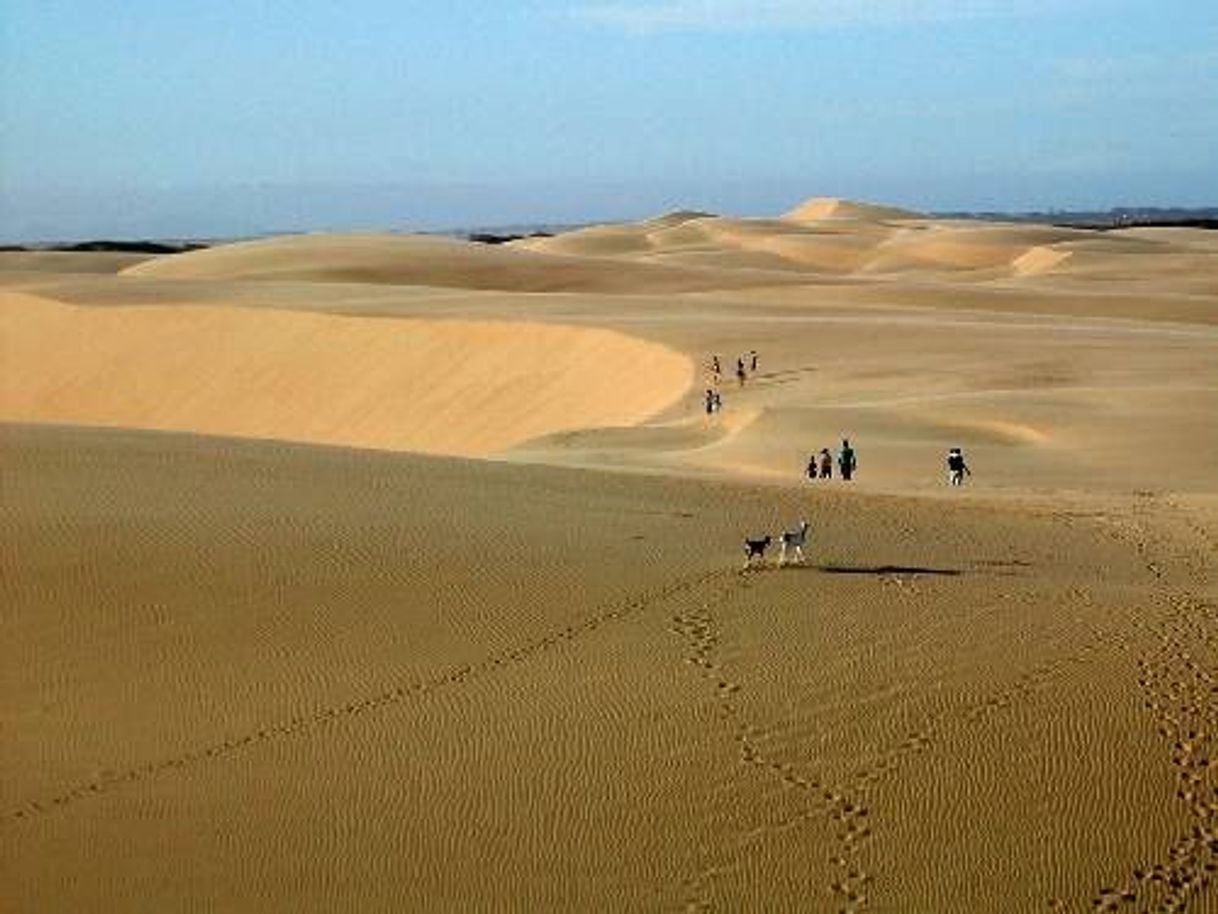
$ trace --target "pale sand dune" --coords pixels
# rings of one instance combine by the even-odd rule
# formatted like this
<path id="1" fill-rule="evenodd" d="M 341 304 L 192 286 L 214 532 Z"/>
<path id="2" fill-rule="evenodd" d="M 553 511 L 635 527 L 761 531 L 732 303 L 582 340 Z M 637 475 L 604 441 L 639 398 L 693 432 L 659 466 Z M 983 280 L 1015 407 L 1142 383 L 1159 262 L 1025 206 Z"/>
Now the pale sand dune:
<path id="1" fill-rule="evenodd" d="M 1011 264 L 1017 276 L 1038 275 L 1052 270 L 1060 265 L 1071 256 L 1070 252 L 1056 249 L 1050 246 L 1035 246 L 1030 248 L 1024 253 L 1012 259 Z"/>
<path id="2" fill-rule="evenodd" d="M 553 237 L 521 240 L 513 246 L 531 252 L 701 268 L 792 270 L 841 275 L 921 274 L 925 278 L 941 278 L 963 272 L 970 279 L 1030 276 L 1059 268 L 1076 252 L 1093 252 L 1104 264 L 1132 253 L 1155 254 L 1157 268 L 1185 272 L 1190 266 L 1207 265 L 1208 247 L 1169 236 L 1157 239 L 1125 234 L 1020 224 L 932 221 L 909 213 L 899 217 L 892 211 L 831 201 L 815 201 L 807 208 L 807 218 L 765 219 L 734 219 L 691 213 L 638 223 L 590 228 Z"/>
<path id="3" fill-rule="evenodd" d="M 509 248 L 582 257 L 610 257 L 646 253 L 657 249 L 702 244 L 706 244 L 708 237 L 704 227 L 706 222 L 718 218 L 710 214 L 693 211 L 676 211 L 641 222 L 589 227 L 559 234 L 551 237 L 534 237 L 521 239 L 510 243 Z"/>
<path id="4" fill-rule="evenodd" d="M 667 349 L 606 330 L 523 323 L 412 320 L 391 322 L 324 315 L 202 307 L 83 309 L 12 293 L 5 302 L 0 349 L 6 367 L 0 380 L 0 419 L 177 430 L 462 455 L 487 455 L 537 435 L 592 425 L 630 425 L 648 418 L 681 396 L 693 376 L 689 360 Z"/>
<path id="5" fill-rule="evenodd" d="M 937 220 L 823 202 L 797 220 L 725 218 L 689 212 L 491 249 L 400 237 L 285 239 L 151 261 L 117 275 L 0 265 L 1 389 L 9 420 L 178 428 L 178 433 L 38 425 L 4 426 L 0 783 L 0 881 L 7 910 L 444 911 L 497 910 L 970 912 L 1218 909 L 1214 742 L 1218 727 L 1218 245 L 1204 232 L 1095 232 Z M 812 521 L 807 566 L 740 574 L 740 538 L 794 526 Z M 808 454 L 846 435 L 858 446 L 861 474 L 851 485 L 802 479 Z M 975 473 L 962 491 L 943 485 L 943 454 L 961 444 Z M 724 412 L 703 415 L 709 354 L 722 356 Z M 731 376 L 737 355 L 756 348 L 761 364 L 742 389 Z M 360 450 L 369 447 L 495 457 L 491 462 Z"/>
<path id="6" fill-rule="evenodd" d="M 1017 275 L 1028 272 L 1023 258 L 1047 245 L 1085 236 L 1083 232 L 1046 228 L 1006 226 L 938 227 L 930 231 L 900 231 L 886 241 L 865 266 L 865 271 L 878 273 L 926 269 L 975 270 L 1014 268 Z"/>
<path id="7" fill-rule="evenodd" d="M 158 258 L 123 270 L 124 277 L 207 280 L 266 280 L 414 285 L 528 292 L 584 291 L 589 292 L 689 291 L 784 282 L 784 275 L 672 267 L 655 264 L 633 264 L 629 269 L 591 257 L 557 257 L 515 247 L 470 243 L 441 238 L 386 235 L 302 235 L 239 243 Z"/>
<path id="8" fill-rule="evenodd" d="M 926 218 L 921 214 L 903 209 L 828 197 L 809 199 L 784 215 L 784 219 L 799 222 L 812 222 L 831 219 L 841 219 L 863 221 L 907 220 Z"/>

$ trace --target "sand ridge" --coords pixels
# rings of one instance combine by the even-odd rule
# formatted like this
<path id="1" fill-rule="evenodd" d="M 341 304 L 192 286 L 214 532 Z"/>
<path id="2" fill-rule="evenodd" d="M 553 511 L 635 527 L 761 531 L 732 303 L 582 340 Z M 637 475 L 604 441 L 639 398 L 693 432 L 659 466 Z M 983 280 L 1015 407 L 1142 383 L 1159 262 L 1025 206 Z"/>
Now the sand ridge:
<path id="1" fill-rule="evenodd" d="M 1050 226 L 930 219 L 917 213 L 833 199 L 815 199 L 779 219 L 740 219 L 687 211 L 633 224 L 593 227 L 548 238 L 528 239 L 513 243 L 512 247 L 535 252 L 640 263 L 795 272 L 840 276 L 905 277 L 974 281 L 1035 276 L 1069 267 L 1068 258 L 1078 250 L 1094 250 L 1092 269 L 1133 251 L 1167 256 L 1208 255 L 1210 249 L 1166 236 L 1157 241 L 1124 235 Z"/>
<path id="2" fill-rule="evenodd" d="M 808 200 L 786 213 L 783 218 L 792 221 L 816 222 L 828 219 L 844 219 L 864 221 L 877 221 L 919 219 L 924 218 L 923 214 L 903 209 L 830 197 L 816 197 Z"/>
<path id="3" fill-rule="evenodd" d="M 284 280 L 319 282 L 391 284 L 527 292 L 576 291 L 606 293 L 661 291 L 676 292 L 785 282 L 783 275 L 771 276 L 762 271 L 733 271 L 660 264 L 636 264 L 627 270 L 592 257 L 555 257 L 544 252 L 435 237 L 376 234 L 327 235 L 321 234 L 274 238 L 238 243 L 142 262 L 121 271 L 126 277 L 171 279 Z"/>
<path id="4" fill-rule="evenodd" d="M 7 312 L 16 370 L 6 375 L 11 420 L 118 424 L 466 455 L 512 452 L 512 458 L 646 471 L 742 474 L 787 480 L 806 463 L 809 451 L 861 436 L 869 468 L 860 484 L 888 491 L 938 492 L 941 452 L 949 443 L 966 447 L 986 468 L 991 487 L 1127 490 L 1141 485 L 1152 454 L 1171 452 L 1173 485 L 1194 493 L 1213 489 L 1217 431 L 1204 417 L 1215 407 L 1213 301 L 1195 292 L 1218 272 L 1202 241 L 1032 226 L 828 218 L 802 225 L 779 219 L 734 220 L 679 211 L 634 225 L 593 228 L 518 244 L 555 250 L 556 261 L 610 270 L 628 293 L 487 291 L 461 265 L 484 254 L 477 247 L 434 239 L 316 236 L 245 244 L 148 261 L 120 276 L 23 279 Z M 190 323 L 164 309 L 199 315 L 199 307 L 279 314 L 261 329 L 214 335 L 206 348 L 140 343 L 161 371 L 189 384 L 178 363 L 184 354 L 211 393 L 208 408 L 183 388 L 165 404 L 146 383 L 134 396 L 95 379 L 146 357 L 126 353 L 118 322 L 90 311 L 125 306 L 133 327 Z M 431 328 L 435 320 L 509 322 L 536 339 L 595 328 L 640 341 L 639 359 L 624 347 L 540 357 L 504 337 L 493 345 L 473 334 L 412 353 L 372 333 L 396 323 L 335 324 L 367 329 L 361 340 L 316 329 L 299 357 L 290 355 L 302 324 L 287 317 L 303 314 L 380 316 Z M 786 285 L 655 294 L 634 267 L 656 259 L 695 259 L 710 266 L 704 276 L 757 275 L 758 258 L 781 263 Z M 82 305 L 79 323 L 61 310 L 62 328 L 23 323 L 30 295 Z M 726 413 L 707 418 L 702 408 L 710 353 L 724 358 Z M 729 377 L 736 350 L 761 348 L 763 367 L 743 390 Z M 94 319 L 108 324 L 111 358 L 90 343 L 81 328 Z M 293 364 L 260 380 L 252 356 L 262 352 Z M 414 269 L 450 271 L 444 287 L 410 285 Z M 651 365 L 652 343 L 685 365 L 676 375 Z M 316 393 L 281 406 L 274 400 L 298 382 Z M 533 256 L 514 245 L 488 253 L 506 264 Z M 540 388 L 519 370 L 562 365 Z M 371 282 L 339 282 L 340 265 L 354 262 Z M 305 367 L 314 357 L 331 372 L 328 388 Z M 42 356 L 39 341 L 57 335 L 64 343 Z M 258 321 L 246 312 L 208 320 Z M 225 359 L 223 372 L 212 371 L 212 349 Z"/>

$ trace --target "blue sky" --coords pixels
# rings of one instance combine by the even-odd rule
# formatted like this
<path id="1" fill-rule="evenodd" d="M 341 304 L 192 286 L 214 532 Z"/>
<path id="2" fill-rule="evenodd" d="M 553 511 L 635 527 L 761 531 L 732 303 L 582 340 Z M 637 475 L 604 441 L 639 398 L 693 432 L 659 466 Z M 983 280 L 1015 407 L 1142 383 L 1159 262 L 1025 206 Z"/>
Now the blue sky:
<path id="1" fill-rule="evenodd" d="M 112 236 L 218 236 L 313 228 L 437 227 L 640 217 L 681 205 L 754 216 L 776 213 L 811 195 L 848 196 L 928 209 L 1013 209 L 1218 204 L 1218 3 L 1204 0 L 562 0 L 411 2 L 407 0 L 92 0 L 7 0 L 0 16 L 0 232 L 7 240 Z"/>

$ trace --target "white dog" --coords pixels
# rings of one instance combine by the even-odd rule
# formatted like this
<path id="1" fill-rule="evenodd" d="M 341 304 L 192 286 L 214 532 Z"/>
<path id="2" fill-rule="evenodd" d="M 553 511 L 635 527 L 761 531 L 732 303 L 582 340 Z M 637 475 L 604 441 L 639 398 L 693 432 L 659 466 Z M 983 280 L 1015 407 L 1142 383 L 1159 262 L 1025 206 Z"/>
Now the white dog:
<path id="1" fill-rule="evenodd" d="M 807 541 L 809 523 L 803 519 L 798 530 L 783 532 L 780 537 L 780 545 L 779 566 L 787 563 L 788 548 L 792 550 L 794 558 L 801 563 L 804 561 L 803 547 Z"/>

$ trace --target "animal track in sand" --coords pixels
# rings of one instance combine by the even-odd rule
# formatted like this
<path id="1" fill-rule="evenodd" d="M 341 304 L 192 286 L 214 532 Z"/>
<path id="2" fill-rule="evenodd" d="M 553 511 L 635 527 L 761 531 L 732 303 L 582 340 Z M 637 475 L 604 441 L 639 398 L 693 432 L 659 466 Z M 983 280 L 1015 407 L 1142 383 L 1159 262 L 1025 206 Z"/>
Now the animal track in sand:
<path id="1" fill-rule="evenodd" d="M 683 659 L 714 687 L 721 720 L 731 724 L 740 764 L 748 766 L 764 776 L 777 777 L 789 788 L 801 791 L 809 802 L 803 813 L 772 826 L 755 828 L 741 836 L 744 845 L 772 830 L 784 830 L 829 813 L 839 825 L 841 842 L 847 847 L 830 859 L 843 872 L 831 883 L 830 890 L 846 903 L 845 911 L 857 910 L 854 906 L 865 902 L 864 889 L 870 878 L 853 864 L 849 851 L 855 842 L 866 837 L 866 828 L 857 824 L 866 816 L 866 810 L 852 801 L 824 788 L 819 778 L 804 776 L 795 766 L 766 756 L 760 741 L 765 732 L 743 720 L 736 698 L 743 687 L 728 674 L 713 655 L 721 639 L 712 609 L 726 600 L 754 572 L 740 571 L 738 580 L 703 598 L 693 609 L 673 616 L 670 631 L 683 639 L 686 649 Z M 682 883 L 686 911 L 710 910 L 708 886 L 715 877 L 727 872 L 727 868 L 707 860 L 699 871 Z"/>
<path id="2" fill-rule="evenodd" d="M 309 731 L 386 706 L 424 697 L 436 691 L 476 680 L 515 664 L 519 664 L 563 643 L 572 641 L 608 623 L 648 609 L 679 594 L 733 573 L 720 568 L 683 577 L 613 604 L 579 621 L 511 648 L 493 654 L 474 664 L 467 664 L 437 673 L 426 679 L 391 686 L 373 695 L 263 725 L 247 733 L 163 759 L 140 764 L 81 783 L 50 797 L 28 801 L 0 815 L 0 823 L 13 823 L 51 813 L 76 803 L 164 773 L 222 759 L 255 745 Z"/>
<path id="3" fill-rule="evenodd" d="M 1171 744 L 1171 761 L 1177 772 L 1177 799 L 1186 806 L 1190 824 L 1187 832 L 1155 863 L 1133 869 L 1131 881 L 1119 887 L 1102 889 L 1091 901 L 1096 910 L 1116 910 L 1126 904 L 1139 903 L 1142 911 L 1167 912 L 1181 911 L 1209 888 L 1218 865 L 1218 765 L 1213 757 L 1218 726 L 1218 672 L 1215 668 L 1213 650 L 1218 641 L 1218 604 L 1200 601 L 1188 595 L 1171 596 L 1167 613 L 1152 627 L 1157 643 L 1154 650 L 1138 661 L 1138 681 L 1159 734 Z M 1204 663 L 1198 654 L 1209 654 Z"/>
<path id="4" fill-rule="evenodd" d="M 1152 647 L 1137 660 L 1137 681 L 1158 733 L 1169 743 L 1177 780 L 1176 798 L 1187 809 L 1186 831 L 1155 863 L 1133 867 L 1130 879 L 1121 885 L 1104 887 L 1090 899 L 1093 910 L 1114 912 L 1135 904 L 1141 912 L 1180 912 L 1192 905 L 1211 887 L 1218 864 L 1218 761 L 1213 757 L 1218 731 L 1218 603 L 1174 587 L 1173 580 L 1181 571 L 1191 580 L 1204 584 L 1207 573 L 1204 561 L 1197 563 L 1189 550 L 1178 552 L 1179 542 L 1165 537 L 1165 523 L 1183 524 L 1185 534 L 1201 542 L 1201 554 L 1208 554 L 1214 545 L 1210 532 L 1176 505 L 1152 493 L 1136 493 L 1132 518 L 1102 517 L 1108 535 L 1134 548 L 1147 573 L 1164 592 L 1154 602 L 1160 611 L 1147 620 L 1139 620 L 1138 627 L 1150 637 Z M 1146 522 L 1158 520 L 1157 533 Z M 1159 550 L 1171 549 L 1165 558 Z"/>
<path id="5" fill-rule="evenodd" d="M 803 810 L 793 816 L 753 829 L 740 836 L 742 847 L 768 834 L 792 829 L 814 819 L 827 817 L 834 827 L 834 845 L 827 860 L 834 868 L 826 888 L 835 900 L 837 914 L 858 914 L 868 907 L 876 875 L 866 870 L 858 858 L 873 837 L 871 797 L 875 786 L 898 770 L 904 761 L 954 737 L 952 730 L 971 726 L 986 718 L 1004 712 L 1071 671 L 1094 660 L 1102 649 L 1126 650 L 1127 642 L 1106 628 L 1093 627 L 1090 638 L 1069 653 L 1033 667 L 1009 683 L 985 693 L 974 700 L 932 716 L 846 780 L 832 783 L 822 774 L 810 772 L 770 755 L 764 745 L 768 732 L 744 719 L 737 698 L 743 687 L 714 656 L 722 641 L 713 610 L 758 572 L 742 570 L 737 581 L 729 583 L 691 609 L 673 616 L 670 631 L 685 640 L 684 661 L 714 687 L 722 721 L 730 723 L 740 762 L 763 776 L 777 778 L 789 789 L 801 791 L 808 798 Z M 682 883 L 686 911 L 708 910 L 713 906 L 708 888 L 712 881 L 730 871 L 729 867 L 707 858 L 702 869 Z M 902 597 L 916 597 L 915 589 L 895 582 L 890 575 L 877 575 L 883 587 L 891 586 Z M 1070 601 L 1091 606 L 1092 598 L 1088 591 L 1075 588 L 1065 594 Z"/>

